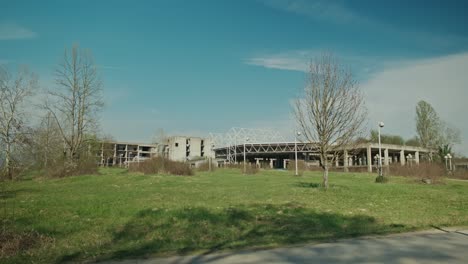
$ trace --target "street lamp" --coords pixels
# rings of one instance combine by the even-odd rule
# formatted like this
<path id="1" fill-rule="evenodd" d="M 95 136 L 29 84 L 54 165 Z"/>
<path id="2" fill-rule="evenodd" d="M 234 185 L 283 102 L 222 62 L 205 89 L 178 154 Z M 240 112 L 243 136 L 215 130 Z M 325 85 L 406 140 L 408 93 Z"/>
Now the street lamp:
<path id="1" fill-rule="evenodd" d="M 209 165 L 209 170 L 211 173 L 212 169 L 212 159 L 211 155 L 215 152 L 214 151 L 215 144 L 212 144 L 211 147 L 211 151 L 210 155 L 208 159 Z"/>
<path id="2" fill-rule="evenodd" d="M 246 142 L 250 141 L 249 140 L 249 138 L 246 138 L 243 145 L 243 150 L 244 154 L 243 152 L 244 160 L 244 174 L 246 174 Z"/>
<path id="3" fill-rule="evenodd" d="M 448 155 L 445 155 L 444 157 L 445 161 L 445 166 L 447 171 L 448 169 L 448 162 L 447 164 L 448 159 Z"/>
<path id="4" fill-rule="evenodd" d="M 452 171 L 452 162 L 451 161 L 452 157 L 450 153 L 448 154 L 447 155 L 449 163 L 449 171 Z"/>
<path id="5" fill-rule="evenodd" d="M 412 165 L 412 158 L 413 158 L 411 154 L 408 154 L 407 157 L 408 161 L 410 165 L 411 167 Z"/>
<path id="6" fill-rule="evenodd" d="M 297 148 L 297 139 L 301 134 L 300 130 L 299 132 L 298 130 L 295 135 L 295 176 L 298 176 L 298 165 Z"/>
<path id="7" fill-rule="evenodd" d="M 378 125 L 378 136 L 379 152 L 379 158 L 378 162 L 379 168 L 379 176 L 382 177 L 383 175 L 382 167 L 381 154 L 381 134 L 380 129 L 384 127 L 384 123 L 383 122 L 379 122 Z"/>

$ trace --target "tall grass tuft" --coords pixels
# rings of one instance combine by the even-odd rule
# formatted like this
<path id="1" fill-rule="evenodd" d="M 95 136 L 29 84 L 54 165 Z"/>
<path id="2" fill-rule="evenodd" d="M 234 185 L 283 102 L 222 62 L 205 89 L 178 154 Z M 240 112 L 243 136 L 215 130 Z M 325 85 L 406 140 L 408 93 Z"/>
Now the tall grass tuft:
<path id="1" fill-rule="evenodd" d="M 298 173 L 299 175 L 303 175 L 304 172 L 308 170 L 308 167 L 304 160 L 299 160 L 297 161 L 298 169 Z M 288 165 L 288 170 L 291 171 L 295 172 L 296 161 L 290 161 Z"/>
<path id="2" fill-rule="evenodd" d="M 423 163 L 403 166 L 399 165 L 401 164 L 390 165 L 388 169 L 388 175 L 398 176 L 411 177 L 422 180 L 426 182 L 434 182 L 432 183 L 440 182 L 441 178 L 446 175 L 446 170 L 441 164 L 437 163 L 421 162 Z"/>
<path id="3" fill-rule="evenodd" d="M 84 159 L 71 162 L 61 160 L 51 164 L 47 168 L 43 168 L 45 177 L 54 178 L 61 178 L 71 176 L 98 174 L 98 165 L 95 159 Z"/>
<path id="4" fill-rule="evenodd" d="M 130 172 L 139 172 L 145 174 L 158 174 L 163 173 L 175 175 L 182 175 L 189 176 L 194 174 L 192 169 L 190 168 L 189 164 L 183 163 L 185 162 L 174 161 L 161 157 L 154 157 L 154 158 L 137 163 L 130 164 L 129 169 Z"/>

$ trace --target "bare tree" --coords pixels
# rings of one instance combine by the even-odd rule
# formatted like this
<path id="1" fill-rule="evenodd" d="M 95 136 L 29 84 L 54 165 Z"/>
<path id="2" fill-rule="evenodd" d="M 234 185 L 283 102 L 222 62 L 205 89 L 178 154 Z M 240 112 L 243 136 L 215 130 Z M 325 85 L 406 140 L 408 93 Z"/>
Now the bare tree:
<path id="1" fill-rule="evenodd" d="M 102 84 L 98 74 L 97 68 L 90 52 L 86 50 L 81 50 L 75 44 L 70 52 L 66 50 L 62 61 L 56 71 L 56 80 L 57 88 L 47 92 L 49 96 L 50 100 L 46 102 L 45 108 L 51 113 L 57 124 L 65 146 L 67 159 L 72 162 L 79 158 L 79 152 L 84 151 L 87 146 L 86 142 L 89 138 L 89 136 L 95 133 L 97 126 L 97 115 L 103 106 L 102 95 Z"/>
<path id="2" fill-rule="evenodd" d="M 38 167 L 46 169 L 60 160 L 63 161 L 63 140 L 61 135 L 57 124 L 55 120 L 50 112 L 46 112 L 44 117 L 43 116 L 39 125 L 34 132 L 34 145 L 33 150 Z"/>
<path id="3" fill-rule="evenodd" d="M 30 132 L 27 125 L 28 121 L 27 110 L 26 112 L 28 99 L 32 97 L 34 91 L 37 87 L 37 77 L 30 73 L 25 69 L 19 70 L 14 79 L 5 68 L 0 68 L 0 141 L 5 147 L 1 149 L 5 160 L 3 166 L 6 177 L 13 180 L 13 174 L 14 162 L 12 153 L 28 141 L 28 137 L 27 136 Z"/>
<path id="4" fill-rule="evenodd" d="M 430 104 L 425 101 L 418 101 L 416 108 L 416 129 L 418 136 L 419 141 L 422 147 L 429 148 L 435 148 L 439 145 L 440 137 L 441 137 L 442 123 L 435 110 Z"/>
<path id="5" fill-rule="evenodd" d="M 152 143 L 156 145 L 165 144 L 168 138 L 168 136 L 164 129 L 159 127 L 153 135 L 152 139 Z"/>
<path id="6" fill-rule="evenodd" d="M 320 158 L 320 165 L 323 170 L 323 186 L 328 189 L 328 177 L 329 165 L 346 149 L 351 149 L 357 137 L 363 135 L 363 125 L 366 119 L 366 111 L 363 97 L 350 72 L 342 67 L 332 55 L 325 54 L 311 61 L 308 74 L 308 81 L 303 94 L 302 98 L 297 99 L 294 106 L 295 117 L 298 124 L 308 141 L 313 143 L 317 146 Z"/>
<path id="7" fill-rule="evenodd" d="M 433 149 L 452 149 L 453 145 L 461 143 L 460 131 L 456 128 L 448 124 L 440 119 L 435 109 L 426 101 L 419 101 L 416 107 L 416 130 L 418 135 L 417 137 L 422 147 Z M 429 160 L 433 159 L 433 155 L 428 155 Z"/>

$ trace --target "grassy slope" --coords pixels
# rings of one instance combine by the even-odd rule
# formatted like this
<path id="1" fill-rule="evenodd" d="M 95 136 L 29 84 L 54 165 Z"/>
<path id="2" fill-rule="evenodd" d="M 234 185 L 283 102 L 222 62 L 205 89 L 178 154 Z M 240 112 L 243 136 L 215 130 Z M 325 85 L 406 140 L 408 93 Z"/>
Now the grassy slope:
<path id="1" fill-rule="evenodd" d="M 442 185 L 420 185 L 403 178 L 393 178 L 389 184 L 373 184 L 375 176 L 363 174 L 330 174 L 331 187 L 327 192 L 317 188 L 321 174 L 312 172 L 302 177 L 293 177 L 290 172 L 278 171 L 265 171 L 255 175 L 244 176 L 236 170 L 219 170 L 212 174 L 200 173 L 192 177 L 130 175 L 119 169 L 106 169 L 98 176 L 86 176 L 52 180 L 36 180 L 8 183 L 8 194 L 0 203 L 8 210 L 0 212 L 1 217 L 8 220 L 8 229 L 16 232 L 34 230 L 53 239 L 11 258 L 2 260 L 8 262 L 29 261 L 50 262 L 94 260 L 184 253 L 201 250 L 213 250 L 259 246 L 270 246 L 331 239 L 369 234 L 378 234 L 426 228 L 431 226 L 468 225 L 468 182 L 448 181 Z"/>

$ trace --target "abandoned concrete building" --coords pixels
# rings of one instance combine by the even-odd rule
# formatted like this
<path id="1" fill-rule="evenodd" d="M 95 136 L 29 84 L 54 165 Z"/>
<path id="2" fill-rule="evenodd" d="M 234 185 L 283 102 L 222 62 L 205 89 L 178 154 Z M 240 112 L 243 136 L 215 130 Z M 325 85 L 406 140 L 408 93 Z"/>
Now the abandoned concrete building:
<path id="1" fill-rule="evenodd" d="M 101 142 L 100 161 L 101 166 L 113 166 L 127 164 L 133 162 L 139 162 L 153 157 L 160 156 L 168 158 L 172 160 L 196 163 L 196 162 L 210 157 L 214 158 L 214 153 L 209 139 L 197 137 L 175 136 L 166 138 L 165 142 L 157 144 L 136 143 L 126 142 Z"/>
<path id="2" fill-rule="evenodd" d="M 286 169 L 291 161 L 295 160 L 296 144 L 297 146 L 298 160 L 302 160 L 309 166 L 319 166 L 319 158 L 317 148 L 313 143 L 293 142 L 285 140 L 279 133 L 273 131 L 257 129 L 233 128 L 224 134 L 210 134 L 214 147 L 215 157 L 218 165 L 241 163 L 245 161 L 263 168 L 279 168 Z M 336 153 L 336 157 L 332 166 L 336 168 L 341 168 L 345 170 L 366 170 L 370 172 L 375 168 L 378 163 L 379 155 L 379 145 L 375 143 L 363 143 L 356 146 L 351 150 L 344 149 Z M 401 145 L 385 144 L 381 144 L 382 158 L 382 165 L 387 166 L 396 163 L 403 165 L 409 165 L 418 164 L 421 160 L 426 158 L 433 154 L 433 150 L 417 147 Z"/>
<path id="3" fill-rule="evenodd" d="M 304 161 L 307 166 L 319 166 L 319 159 L 316 145 L 312 143 L 297 142 L 285 140 L 278 132 L 270 130 L 238 128 L 231 128 L 227 133 L 217 134 L 211 133 L 208 138 L 180 136 L 171 136 L 159 144 L 152 144 L 121 142 L 108 142 L 102 143 L 101 152 L 101 165 L 113 166 L 127 164 L 133 162 L 139 162 L 157 156 L 161 156 L 173 160 L 187 162 L 194 166 L 209 160 L 218 166 L 223 166 L 227 164 L 237 164 L 247 162 L 263 168 L 271 168 L 286 169 L 290 163 L 294 161 L 297 144 L 298 160 Z M 337 152 L 332 167 L 348 170 L 365 170 L 372 172 L 378 163 L 379 155 L 379 145 L 375 143 L 362 143 L 349 150 L 344 149 Z M 392 164 L 409 165 L 416 164 L 433 154 L 434 150 L 411 146 L 387 144 L 381 144 L 382 158 L 382 164 L 387 167 Z"/>

